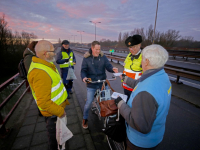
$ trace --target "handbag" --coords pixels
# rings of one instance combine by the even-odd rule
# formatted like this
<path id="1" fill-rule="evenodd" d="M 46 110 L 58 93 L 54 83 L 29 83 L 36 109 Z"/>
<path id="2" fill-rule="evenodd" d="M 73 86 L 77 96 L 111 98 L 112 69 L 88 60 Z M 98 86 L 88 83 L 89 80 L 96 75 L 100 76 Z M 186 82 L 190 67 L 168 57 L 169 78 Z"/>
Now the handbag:
<path id="1" fill-rule="evenodd" d="M 106 126 L 103 130 L 104 133 L 110 138 L 115 141 L 121 143 L 119 142 L 124 142 L 126 139 L 126 129 L 125 120 L 118 112 L 119 118 L 120 119 L 117 119 L 117 115 L 108 117 L 106 119 Z"/>
<path id="2" fill-rule="evenodd" d="M 108 100 L 99 102 L 99 98 L 98 97 L 98 101 L 100 108 L 100 113 L 102 117 L 110 116 L 111 115 L 116 114 L 118 109 L 116 105 L 114 100 Z M 109 86 L 112 91 L 114 92 L 114 91 L 110 85 L 109 81 L 107 79 L 106 82 Z M 105 85 L 102 85 L 102 89 L 100 90 L 103 90 L 103 86 Z"/>
<path id="3" fill-rule="evenodd" d="M 101 109 L 100 113 L 102 117 L 110 116 L 111 115 L 116 114 L 118 109 L 116 105 L 114 100 L 109 100 L 105 101 L 101 101 L 99 104 Z"/>

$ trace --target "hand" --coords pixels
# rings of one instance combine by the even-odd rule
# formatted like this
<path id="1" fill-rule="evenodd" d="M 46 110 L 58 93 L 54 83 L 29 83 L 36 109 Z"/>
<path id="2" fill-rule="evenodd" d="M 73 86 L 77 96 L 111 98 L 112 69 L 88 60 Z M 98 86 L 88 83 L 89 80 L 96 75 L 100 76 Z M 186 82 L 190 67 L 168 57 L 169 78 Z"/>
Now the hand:
<path id="1" fill-rule="evenodd" d="M 118 99 L 115 99 L 115 103 L 117 107 L 118 103 L 123 99 L 120 97 L 120 96 L 116 98 Z"/>
<path id="2" fill-rule="evenodd" d="M 121 76 L 120 74 L 121 81 L 124 82 L 126 75 L 127 74 L 122 74 Z"/>
<path id="3" fill-rule="evenodd" d="M 85 81 L 89 78 L 86 77 L 84 79 L 83 77 L 83 82 L 86 83 L 88 83 Z"/>
<path id="4" fill-rule="evenodd" d="M 72 57 L 70 56 L 69 58 L 65 59 L 65 62 L 69 62 L 69 59 Z"/>
<path id="5" fill-rule="evenodd" d="M 74 65 L 77 63 L 73 62 L 73 66 Z"/>
<path id="6" fill-rule="evenodd" d="M 58 118 L 62 118 L 66 116 L 66 112 L 64 111 L 63 115 L 60 117 Z"/>
<path id="7" fill-rule="evenodd" d="M 113 71 L 116 73 L 118 73 L 118 68 L 114 67 L 113 66 Z"/>

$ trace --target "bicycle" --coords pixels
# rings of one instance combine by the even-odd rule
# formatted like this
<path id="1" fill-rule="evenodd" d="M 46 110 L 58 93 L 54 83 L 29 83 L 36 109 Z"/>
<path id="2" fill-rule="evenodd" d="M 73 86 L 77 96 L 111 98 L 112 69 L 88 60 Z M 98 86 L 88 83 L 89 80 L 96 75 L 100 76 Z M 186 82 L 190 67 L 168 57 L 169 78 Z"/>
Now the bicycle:
<path id="1" fill-rule="evenodd" d="M 87 79 L 86 82 L 91 83 L 103 83 L 102 88 L 103 89 L 97 89 L 94 95 L 94 102 L 93 100 L 91 109 L 93 113 L 97 115 L 99 120 L 102 121 L 100 120 L 104 119 L 103 122 L 104 128 L 108 127 L 107 126 L 107 123 L 109 119 L 114 118 L 120 119 L 119 118 L 119 112 L 118 110 L 118 115 L 116 114 L 105 117 L 101 117 L 100 110 L 99 102 L 103 101 L 104 100 L 110 100 L 111 98 L 111 91 L 114 92 L 114 91 L 110 85 L 108 84 L 110 87 L 110 89 L 106 89 L 105 82 L 106 84 L 106 80 L 104 80 L 92 81 Z M 123 150 L 125 149 L 124 143 L 123 142 L 119 143 L 113 140 L 109 137 L 106 134 L 106 136 L 108 143 L 109 146 L 111 150 Z M 107 81 L 113 81 L 117 79 L 115 78 L 117 77 L 113 76 L 114 79 L 107 79 Z M 114 149 L 113 148 L 114 146 Z"/>

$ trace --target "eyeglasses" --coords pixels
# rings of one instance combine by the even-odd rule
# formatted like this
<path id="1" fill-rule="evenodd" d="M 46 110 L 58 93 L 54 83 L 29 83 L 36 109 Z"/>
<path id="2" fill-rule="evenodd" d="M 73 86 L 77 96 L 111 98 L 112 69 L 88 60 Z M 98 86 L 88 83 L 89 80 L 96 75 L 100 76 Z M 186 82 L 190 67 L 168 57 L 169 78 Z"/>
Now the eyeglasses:
<path id="1" fill-rule="evenodd" d="M 57 52 L 53 51 L 45 51 L 44 55 L 48 52 L 53 52 L 55 54 Z"/>

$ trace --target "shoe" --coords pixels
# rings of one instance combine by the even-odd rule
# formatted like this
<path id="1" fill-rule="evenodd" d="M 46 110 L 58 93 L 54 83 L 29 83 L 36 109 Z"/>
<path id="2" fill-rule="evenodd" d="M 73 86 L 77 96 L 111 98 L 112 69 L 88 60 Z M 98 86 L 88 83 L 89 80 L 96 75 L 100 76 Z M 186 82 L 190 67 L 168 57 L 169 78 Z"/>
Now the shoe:
<path id="1" fill-rule="evenodd" d="M 87 119 L 83 119 L 82 122 L 82 127 L 85 129 L 89 128 L 88 127 L 88 120 Z"/>
<path id="2" fill-rule="evenodd" d="M 71 99 L 72 98 L 68 95 L 67 99 Z"/>

